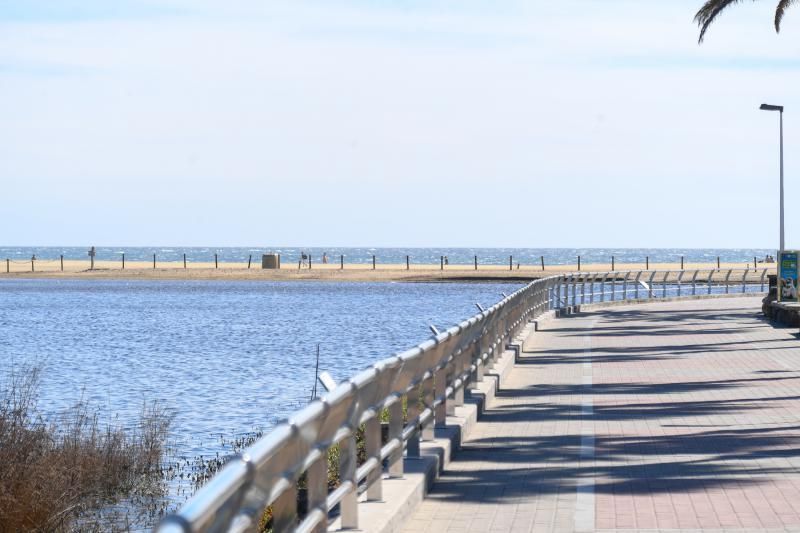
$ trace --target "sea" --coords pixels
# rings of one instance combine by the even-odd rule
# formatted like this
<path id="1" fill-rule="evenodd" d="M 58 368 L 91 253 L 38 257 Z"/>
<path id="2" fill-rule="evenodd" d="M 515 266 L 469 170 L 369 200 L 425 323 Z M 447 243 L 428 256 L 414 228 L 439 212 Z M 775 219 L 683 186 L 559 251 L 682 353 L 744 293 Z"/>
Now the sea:
<path id="1" fill-rule="evenodd" d="M 260 246 L 244 247 L 148 247 L 96 246 L 96 260 L 120 261 L 124 253 L 126 261 L 152 261 L 154 253 L 160 262 L 182 262 L 184 253 L 188 262 L 213 262 L 215 253 L 220 262 L 247 262 L 250 257 L 259 262 L 262 253 L 280 253 L 283 264 L 297 262 L 304 252 L 319 262 L 324 254 L 333 261 L 344 259 L 347 264 L 370 264 L 374 258 L 378 264 L 403 264 L 408 256 L 411 262 L 421 264 L 438 264 L 444 255 L 450 264 L 473 264 L 476 257 L 481 265 L 506 265 L 512 255 L 514 263 L 540 265 L 542 260 L 548 265 L 576 264 L 578 255 L 584 264 L 610 262 L 612 255 L 617 263 L 644 263 L 647 257 L 651 263 L 679 263 L 682 256 L 689 263 L 713 263 L 719 257 L 721 262 L 750 263 L 754 257 L 762 259 L 767 255 L 776 255 L 775 249 L 731 248 L 727 249 L 635 248 L 415 248 L 341 247 Z M 81 247 L 24 247 L 0 246 L 0 260 L 28 261 L 34 254 L 38 260 L 57 260 L 63 255 L 65 260 L 87 258 L 91 243 Z"/>

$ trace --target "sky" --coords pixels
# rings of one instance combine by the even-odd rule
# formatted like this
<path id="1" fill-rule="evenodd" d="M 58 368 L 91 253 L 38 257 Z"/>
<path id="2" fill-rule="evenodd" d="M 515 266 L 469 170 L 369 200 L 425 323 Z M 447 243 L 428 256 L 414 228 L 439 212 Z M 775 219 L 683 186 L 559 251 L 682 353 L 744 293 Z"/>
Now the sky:
<path id="1" fill-rule="evenodd" d="M 506 0 L 275 0 L 218 2 L 207 0 L 0 0 L 0 245 L 259 246 L 675 247 L 778 247 L 778 115 L 757 110 L 762 102 L 786 105 L 786 247 L 800 247 L 800 165 L 796 164 L 800 111 L 800 5 L 787 13 L 780 36 L 771 26 L 775 1 L 747 2 L 724 13 L 699 46 L 693 16 L 702 0 Z"/>

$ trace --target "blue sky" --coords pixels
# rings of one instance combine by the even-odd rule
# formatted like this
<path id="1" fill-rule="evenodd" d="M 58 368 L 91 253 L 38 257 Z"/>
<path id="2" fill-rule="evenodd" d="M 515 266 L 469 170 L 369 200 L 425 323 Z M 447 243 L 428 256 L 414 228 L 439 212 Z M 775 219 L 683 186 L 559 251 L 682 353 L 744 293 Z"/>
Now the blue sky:
<path id="1" fill-rule="evenodd" d="M 180 0 L 145 2 L 0 0 L 0 182 L 4 195 L 0 243 L 10 245 L 351 245 L 386 246 L 769 247 L 777 245 L 777 115 L 757 111 L 763 101 L 786 105 L 787 245 L 800 247 L 800 188 L 795 170 L 796 109 L 800 109 L 800 7 L 788 13 L 780 36 L 771 29 L 773 2 L 746 3 L 725 13 L 700 47 L 692 17 L 701 0 L 643 1 L 639 0 L 485 1 L 231 1 Z"/>

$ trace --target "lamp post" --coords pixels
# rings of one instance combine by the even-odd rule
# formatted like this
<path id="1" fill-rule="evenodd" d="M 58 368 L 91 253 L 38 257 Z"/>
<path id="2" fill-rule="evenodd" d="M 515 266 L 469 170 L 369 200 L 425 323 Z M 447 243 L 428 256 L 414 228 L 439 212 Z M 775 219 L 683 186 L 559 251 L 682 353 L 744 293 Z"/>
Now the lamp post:
<path id="1" fill-rule="evenodd" d="M 760 105 L 760 110 L 771 111 L 778 111 L 780 118 L 780 246 L 779 251 L 783 251 L 785 247 L 784 244 L 784 170 L 783 143 L 783 116 L 784 106 L 765 104 Z"/>

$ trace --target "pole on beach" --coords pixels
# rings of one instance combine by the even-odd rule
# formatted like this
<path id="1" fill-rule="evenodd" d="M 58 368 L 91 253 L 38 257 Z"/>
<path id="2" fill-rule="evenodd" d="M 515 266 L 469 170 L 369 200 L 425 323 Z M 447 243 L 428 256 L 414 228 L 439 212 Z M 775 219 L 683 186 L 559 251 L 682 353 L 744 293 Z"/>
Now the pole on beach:
<path id="1" fill-rule="evenodd" d="M 581 257 L 579 254 L 577 257 L 577 270 L 580 271 L 581 269 Z"/>
<path id="2" fill-rule="evenodd" d="M 757 257 L 754 256 L 754 268 L 757 272 L 758 267 L 757 264 Z"/>
<path id="3" fill-rule="evenodd" d="M 308 265 L 309 271 L 312 267 L 312 254 L 313 253 L 309 252 L 308 257 Z"/>
<path id="4" fill-rule="evenodd" d="M 440 256 L 440 270 L 444 270 L 444 255 Z"/>
<path id="5" fill-rule="evenodd" d="M 123 251 L 122 256 L 122 268 L 124 271 L 125 267 L 125 254 Z"/>
<path id="6" fill-rule="evenodd" d="M 406 264 L 407 270 L 410 270 L 410 258 L 407 254 L 406 256 Z"/>
<path id="7" fill-rule="evenodd" d="M 717 269 L 721 268 L 720 267 L 720 258 L 721 257 L 717 256 Z"/>
<path id="8" fill-rule="evenodd" d="M 186 253 L 183 253 L 183 264 L 185 270 L 187 267 L 186 257 Z"/>
<path id="9" fill-rule="evenodd" d="M 34 265 L 35 259 L 32 258 L 31 261 L 31 272 L 35 272 L 35 268 Z"/>
<path id="10" fill-rule="evenodd" d="M 251 268 L 252 254 L 250 254 L 249 256 L 248 263 L 248 267 L 246 268 L 250 269 Z"/>
<path id="11" fill-rule="evenodd" d="M 10 261 L 7 257 L 6 261 L 7 265 L 7 273 L 10 273 Z"/>
<path id="12" fill-rule="evenodd" d="M 684 256 L 681 256 L 681 270 L 684 270 Z"/>
<path id="13" fill-rule="evenodd" d="M 545 269 L 545 266 L 544 257 L 542 254 L 541 259 L 541 263 L 542 271 L 546 270 Z"/>
<path id="14" fill-rule="evenodd" d="M 476 254 L 474 257 L 474 268 L 477 272 L 478 268 L 478 258 Z"/>
<path id="15" fill-rule="evenodd" d="M 63 259 L 63 255 L 64 254 L 60 255 L 60 269 L 63 273 L 64 268 Z"/>
<path id="16" fill-rule="evenodd" d="M 156 255 L 154 252 L 153 257 L 153 268 L 156 269 Z"/>
<path id="17" fill-rule="evenodd" d="M 646 270 L 649 270 L 649 256 L 646 256 Z"/>
<path id="18" fill-rule="evenodd" d="M 343 270 L 344 268 L 344 264 L 343 255 L 344 254 L 340 255 L 340 269 Z"/>
<path id="19" fill-rule="evenodd" d="M 215 264 L 215 268 L 218 268 L 218 255 L 216 252 L 214 255 Z"/>
<path id="20" fill-rule="evenodd" d="M 509 270 L 513 270 L 513 255 L 510 255 L 509 258 Z"/>
<path id="21" fill-rule="evenodd" d="M 374 271 L 376 268 L 376 259 L 375 255 L 372 255 L 372 265 Z"/>
<path id="22" fill-rule="evenodd" d="M 615 258 L 612 254 L 611 261 L 611 270 L 614 271 L 615 269 Z"/>

